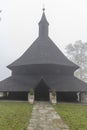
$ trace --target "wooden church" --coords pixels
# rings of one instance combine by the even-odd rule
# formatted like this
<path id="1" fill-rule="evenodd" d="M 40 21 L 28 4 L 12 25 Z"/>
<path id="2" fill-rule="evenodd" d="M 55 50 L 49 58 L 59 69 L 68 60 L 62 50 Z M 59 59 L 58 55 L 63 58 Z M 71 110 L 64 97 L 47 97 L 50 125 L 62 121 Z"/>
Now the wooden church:
<path id="1" fill-rule="evenodd" d="M 50 93 L 54 90 L 56 93 L 56 97 L 57 101 L 68 101 L 70 102 L 75 101 L 79 100 L 77 101 L 87 102 L 87 84 L 80 80 L 75 77 L 74 76 L 74 71 L 75 71 L 80 67 L 75 64 L 67 59 L 67 58 L 54 43 L 50 38 L 48 34 L 49 34 L 49 24 L 46 18 L 45 14 L 45 10 L 43 8 L 43 12 L 42 17 L 39 23 L 39 34 L 37 38 L 34 42 L 26 51 L 22 56 L 11 64 L 7 66 L 12 72 L 12 76 L 11 76 L 4 80 L 0 82 L 0 93 L 1 91 L 4 95 L 3 99 L 20 100 L 28 100 L 28 95 L 31 89 L 35 90 L 34 91 L 34 100 L 37 101 L 50 101 Z"/>

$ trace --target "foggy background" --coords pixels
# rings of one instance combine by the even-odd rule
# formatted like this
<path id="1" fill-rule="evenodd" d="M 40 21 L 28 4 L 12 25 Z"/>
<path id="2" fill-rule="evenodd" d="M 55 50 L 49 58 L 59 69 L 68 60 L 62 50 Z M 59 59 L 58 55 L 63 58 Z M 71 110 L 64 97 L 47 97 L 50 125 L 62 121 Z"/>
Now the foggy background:
<path id="1" fill-rule="evenodd" d="M 87 41 L 87 0 L 35 0 L 0 0 L 0 10 L 3 10 L 0 14 L 1 19 L 0 24 L 0 80 L 2 80 L 11 75 L 11 72 L 5 67 L 21 56 L 37 37 L 38 35 L 38 23 L 41 19 L 42 13 L 43 4 L 45 5 L 46 11 L 45 11 L 47 19 L 50 25 L 49 28 L 49 35 L 51 38 L 59 48 L 63 51 L 64 51 L 65 46 L 70 43 L 73 43 L 78 40 Z"/>

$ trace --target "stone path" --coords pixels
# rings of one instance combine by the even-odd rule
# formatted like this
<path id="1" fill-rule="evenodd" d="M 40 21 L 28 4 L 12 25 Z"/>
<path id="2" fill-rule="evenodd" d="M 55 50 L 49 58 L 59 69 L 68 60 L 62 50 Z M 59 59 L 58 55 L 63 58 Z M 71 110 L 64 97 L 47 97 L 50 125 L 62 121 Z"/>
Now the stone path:
<path id="1" fill-rule="evenodd" d="M 28 130 L 69 130 L 69 127 L 65 124 L 63 122 L 59 115 L 57 113 L 54 109 L 50 103 L 44 102 L 39 102 L 35 103 L 33 108 L 32 115 L 31 119 L 30 120 L 29 125 L 27 129 Z"/>

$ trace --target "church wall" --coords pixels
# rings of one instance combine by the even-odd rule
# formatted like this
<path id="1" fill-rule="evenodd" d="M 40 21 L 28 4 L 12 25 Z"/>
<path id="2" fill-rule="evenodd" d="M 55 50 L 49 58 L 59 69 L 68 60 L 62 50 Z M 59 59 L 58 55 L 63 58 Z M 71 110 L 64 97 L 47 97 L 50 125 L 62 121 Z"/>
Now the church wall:
<path id="1" fill-rule="evenodd" d="M 77 102 L 78 97 L 77 96 L 77 92 L 57 92 L 57 101 L 60 102 Z"/>
<path id="2" fill-rule="evenodd" d="M 36 74 L 42 75 L 40 74 L 46 74 L 46 75 L 50 74 L 54 75 L 58 74 L 59 75 L 72 75 L 73 77 L 74 68 L 69 67 L 67 66 L 68 67 L 57 65 L 47 64 L 43 64 L 39 65 L 41 64 L 35 65 L 36 64 L 32 65 L 24 66 L 16 67 L 12 68 L 12 75 L 21 75 L 19 74 L 24 75 L 29 75 L 27 74 L 33 75 L 31 74 L 35 75 L 33 74 L 37 75 Z"/>
<path id="3" fill-rule="evenodd" d="M 6 96 L 6 99 L 13 100 L 21 100 L 28 101 L 28 92 L 9 92 L 8 96 Z"/>

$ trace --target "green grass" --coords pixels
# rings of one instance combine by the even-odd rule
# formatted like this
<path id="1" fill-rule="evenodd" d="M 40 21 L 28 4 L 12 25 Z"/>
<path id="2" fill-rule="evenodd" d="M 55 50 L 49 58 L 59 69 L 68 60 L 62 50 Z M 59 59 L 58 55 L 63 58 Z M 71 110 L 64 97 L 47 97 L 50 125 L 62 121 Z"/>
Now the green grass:
<path id="1" fill-rule="evenodd" d="M 0 130 L 25 130 L 28 125 L 30 116 L 31 116 L 32 107 L 33 106 L 28 104 L 30 103 L 24 102 L 0 102 Z"/>
<path id="2" fill-rule="evenodd" d="M 87 130 L 87 105 L 72 104 L 64 104 L 60 103 L 62 104 L 58 104 L 54 106 L 55 109 L 62 118 L 65 123 L 69 126 L 70 130 Z"/>

